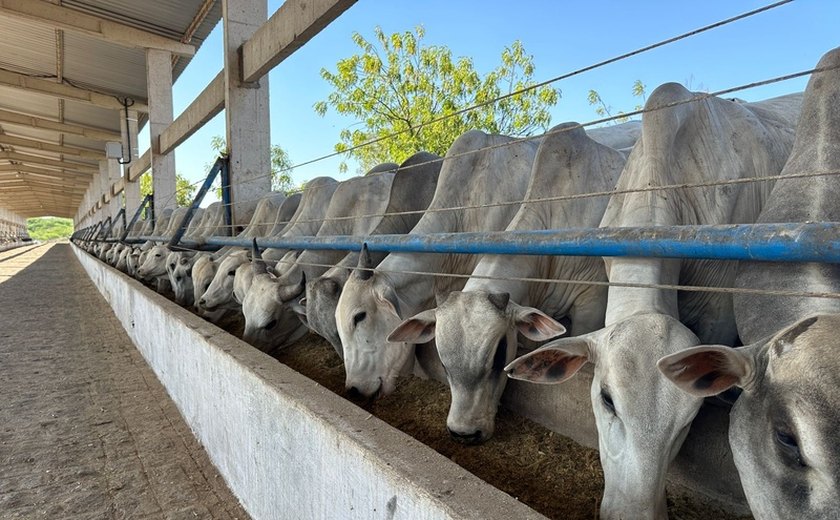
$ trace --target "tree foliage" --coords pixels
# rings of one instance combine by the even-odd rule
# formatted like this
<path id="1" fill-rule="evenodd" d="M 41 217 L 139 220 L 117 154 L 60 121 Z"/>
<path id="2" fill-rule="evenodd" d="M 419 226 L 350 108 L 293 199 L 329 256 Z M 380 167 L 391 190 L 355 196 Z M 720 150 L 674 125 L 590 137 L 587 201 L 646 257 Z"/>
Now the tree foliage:
<path id="1" fill-rule="evenodd" d="M 314 110 L 323 117 L 330 107 L 340 114 L 353 117 L 359 122 L 356 128 L 343 130 L 334 150 L 346 152 L 358 160 L 363 172 L 380 162 L 401 162 L 416 152 L 423 150 L 443 155 L 458 136 L 472 129 L 514 136 L 522 136 L 545 131 L 550 123 L 549 109 L 559 101 L 560 91 L 546 85 L 496 101 L 498 97 L 520 90 L 535 83 L 532 79 L 535 69 L 532 56 L 527 54 L 521 42 L 516 41 L 502 51 L 500 64 L 484 76 L 477 72 L 471 59 L 466 57 L 453 58 L 451 50 L 444 46 L 423 46 L 424 30 L 419 25 L 415 30 L 386 35 L 379 26 L 374 29 L 374 40 L 370 41 L 356 31 L 351 37 L 360 53 L 338 61 L 335 71 L 321 69 L 321 75 L 333 88 L 327 99 L 314 104 Z M 417 128 L 423 123 L 452 114 L 448 119 Z M 368 146 L 354 148 L 375 139 L 383 139 Z M 457 111 L 475 105 L 480 107 L 463 113 Z M 395 132 L 402 132 L 393 138 L 382 138 Z M 345 161 L 340 168 L 346 172 Z"/>
<path id="2" fill-rule="evenodd" d="M 73 231 L 73 224 L 72 219 L 55 217 L 39 217 L 37 218 L 31 218 L 27 219 L 27 225 L 28 233 L 33 240 L 42 240 L 40 241 L 69 237 Z"/>
<path id="3" fill-rule="evenodd" d="M 184 177 L 176 173 L 176 200 L 177 206 L 182 207 L 189 206 L 192 202 L 194 194 L 197 188 L 193 185 Z M 140 186 L 141 198 L 154 192 L 153 188 L 152 171 L 150 170 L 140 177 Z"/>
<path id="4" fill-rule="evenodd" d="M 602 118 L 613 117 L 612 110 L 612 106 L 608 104 L 604 101 L 596 90 L 589 90 L 587 98 L 590 105 L 594 105 L 596 114 Z M 641 98 L 641 103 L 634 106 L 633 111 L 637 111 L 643 108 L 646 97 L 646 86 L 641 80 L 637 79 L 633 84 L 632 89 L 632 95 L 637 98 Z M 617 124 L 628 121 L 630 117 L 619 117 L 611 122 Z M 616 117 L 625 113 L 622 111 L 617 111 Z"/>
<path id="5" fill-rule="evenodd" d="M 271 164 L 271 187 L 272 191 L 279 191 L 288 194 L 298 191 L 291 176 L 293 165 L 290 155 L 279 145 L 272 145 L 270 150 L 271 156 L 270 160 Z M 212 136 L 210 145 L 212 150 L 218 154 L 224 156 L 228 155 L 229 151 L 224 136 Z M 221 188 L 217 188 L 217 195 L 221 200 Z"/>

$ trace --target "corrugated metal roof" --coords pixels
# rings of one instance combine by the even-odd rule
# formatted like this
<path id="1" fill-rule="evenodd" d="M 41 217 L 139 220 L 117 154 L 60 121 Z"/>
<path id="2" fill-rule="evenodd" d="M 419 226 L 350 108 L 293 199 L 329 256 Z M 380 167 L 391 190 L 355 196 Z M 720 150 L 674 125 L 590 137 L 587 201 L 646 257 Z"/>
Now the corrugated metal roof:
<path id="1" fill-rule="evenodd" d="M 64 76 L 75 85 L 95 89 L 125 94 L 144 99 L 146 98 L 145 53 L 142 49 L 134 49 L 118 46 L 90 37 L 76 33 L 65 32 L 64 37 L 65 58 L 64 63 Z M 138 77 L 138 71 L 142 71 L 142 77 Z"/>
<path id="2" fill-rule="evenodd" d="M 57 119 L 58 115 L 58 105 L 55 98 L 22 90 L 9 88 L 0 86 L 0 108 L 42 117 Z"/>
<path id="3" fill-rule="evenodd" d="M 56 67 L 55 30 L 40 24 L 23 20 L 14 20 L 0 17 L 0 34 L 4 35 L 0 40 L 0 68 L 30 74 L 45 74 L 54 75 Z M 15 35 L 14 39 L 6 36 L 11 34 Z"/>
<path id="4" fill-rule="evenodd" d="M 121 114 L 117 111 L 107 109 L 72 101 L 65 101 L 64 116 L 66 122 L 71 122 L 116 131 L 120 129 Z"/>
<path id="5" fill-rule="evenodd" d="M 65 83 L 112 95 L 146 98 L 145 51 L 129 48 L 70 31 L 62 31 L 63 52 L 62 71 Z M 202 6 L 210 6 L 204 19 L 197 23 L 189 42 L 198 48 L 221 18 L 222 0 L 62 0 L 62 6 L 118 22 L 178 41 L 182 40 Z M 58 73 L 58 40 L 56 30 L 48 23 L 0 16 L 0 69 L 48 79 L 56 78 Z M 56 120 L 60 117 L 59 105 L 63 104 L 63 122 L 119 132 L 121 117 L 120 112 L 68 100 L 60 102 L 57 98 L 0 86 L 0 108 L 30 115 Z M 50 202 L 56 198 L 34 187 L 28 196 L 5 197 L 0 184 L 0 199 L 5 207 L 22 215 L 51 214 L 70 216 L 65 209 L 50 212 Z M 54 132 L 0 122 L 0 126 L 9 134 L 52 143 L 58 143 L 58 135 Z M 100 150 L 105 143 L 75 135 L 65 134 L 64 145 Z M 181 57 L 173 68 L 173 79 L 177 78 L 191 60 Z M 21 149 L 27 153 L 58 160 L 60 155 Z M 40 200 L 44 207 L 30 208 L 29 200 Z M 96 161 L 81 161 L 95 166 Z M 15 147 L 1 146 L 6 150 Z"/>

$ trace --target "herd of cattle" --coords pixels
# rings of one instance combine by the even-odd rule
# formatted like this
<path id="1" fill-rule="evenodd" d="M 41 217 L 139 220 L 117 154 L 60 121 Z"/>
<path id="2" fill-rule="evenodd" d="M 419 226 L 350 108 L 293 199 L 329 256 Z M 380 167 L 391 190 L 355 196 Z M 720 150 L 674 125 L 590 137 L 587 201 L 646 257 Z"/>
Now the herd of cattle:
<path id="1" fill-rule="evenodd" d="M 704 399 L 735 387 L 742 390 L 730 413 L 729 441 L 748 503 L 757 518 L 840 518 L 840 334 L 840 301 L 831 298 L 793 297 L 738 291 L 692 292 L 661 288 L 679 285 L 840 293 L 840 272 L 835 265 L 668 259 L 390 253 L 225 248 L 215 253 L 178 252 L 149 242 L 141 246 L 90 242 L 90 251 L 134 277 L 171 287 L 178 301 L 216 322 L 233 312 L 245 316 L 244 339 L 266 351 L 290 345 L 311 329 L 328 340 L 344 361 L 347 390 L 367 396 L 387 397 L 400 376 L 413 373 L 448 382 L 453 397 L 446 425 L 454 439 L 471 444 L 492 437 L 496 411 L 508 377 L 550 385 L 570 379 L 588 362 L 594 366 L 591 395 L 605 480 L 602 518 L 666 518 L 665 475 Z M 368 175 L 340 182 L 324 176 L 310 181 L 302 195 L 271 194 L 260 200 L 242 237 L 291 237 L 581 228 L 840 221 L 840 177 L 825 173 L 840 173 L 840 48 L 824 55 L 805 92 L 753 103 L 696 95 L 672 82 L 651 93 L 642 122 L 584 131 L 578 124 L 559 125 L 537 140 L 520 140 L 472 131 L 457 138 L 443 159 L 421 152 L 401 164 L 383 164 Z M 222 233 L 221 209 L 212 206 L 195 219 L 186 236 L 196 239 Z M 133 234 L 173 234 L 183 209 Z M 781 175 L 791 179 L 739 182 Z M 574 197 L 617 190 L 612 196 Z"/>

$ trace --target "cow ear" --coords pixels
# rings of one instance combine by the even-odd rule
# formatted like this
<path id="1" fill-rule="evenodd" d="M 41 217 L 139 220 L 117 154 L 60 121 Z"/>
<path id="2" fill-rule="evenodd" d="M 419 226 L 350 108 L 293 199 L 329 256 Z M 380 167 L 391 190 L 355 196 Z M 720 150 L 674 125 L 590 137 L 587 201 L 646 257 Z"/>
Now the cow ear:
<path id="1" fill-rule="evenodd" d="M 391 285 L 387 285 L 376 289 L 375 294 L 377 302 L 383 306 L 385 310 L 392 313 L 400 319 L 400 305 L 396 293 Z"/>
<path id="2" fill-rule="evenodd" d="M 298 301 L 295 299 L 288 303 L 291 308 L 295 313 L 304 325 L 308 327 L 308 323 L 306 311 L 306 298 L 304 297 Z"/>
<path id="3" fill-rule="evenodd" d="M 414 344 L 421 344 L 431 341 L 435 336 L 436 317 L 434 308 L 422 312 L 411 318 L 402 322 L 399 326 L 394 329 L 388 337 L 386 341 L 393 342 L 404 342 Z"/>
<path id="4" fill-rule="evenodd" d="M 594 360 L 595 342 L 590 338 L 582 336 L 571 338 L 565 338 L 554 341 L 534 351 L 516 359 L 503 369 L 510 378 L 542 384 L 554 384 L 561 383 L 569 379 L 577 373 L 584 364 Z"/>
<path id="5" fill-rule="evenodd" d="M 524 336 L 531 340 L 540 342 L 545 341 L 565 333 L 566 329 L 562 324 L 535 308 L 521 306 L 510 301 L 510 305 L 513 309 L 513 318 L 518 331 Z"/>
<path id="6" fill-rule="evenodd" d="M 277 284 L 277 297 L 280 302 L 284 303 L 288 303 L 294 300 L 298 300 L 301 295 L 305 294 L 306 280 L 305 272 L 301 272 L 301 280 L 296 284 Z"/>
<path id="7" fill-rule="evenodd" d="M 755 372 L 755 355 L 758 350 L 757 346 L 735 348 L 719 345 L 705 345 L 686 349 L 662 358 L 657 362 L 657 366 L 664 376 L 685 392 L 696 396 L 705 397 L 716 395 L 734 386 L 744 387 L 749 385 Z"/>

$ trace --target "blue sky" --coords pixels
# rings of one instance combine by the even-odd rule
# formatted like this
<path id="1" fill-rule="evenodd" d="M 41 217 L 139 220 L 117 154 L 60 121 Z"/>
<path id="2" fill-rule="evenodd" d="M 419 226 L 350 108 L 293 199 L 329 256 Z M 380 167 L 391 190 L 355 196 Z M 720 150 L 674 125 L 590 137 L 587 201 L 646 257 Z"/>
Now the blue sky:
<path id="1" fill-rule="evenodd" d="M 329 95 L 329 87 L 319 74 L 322 66 L 332 70 L 338 60 L 357 52 L 349 37 L 355 30 L 370 38 L 377 24 L 387 33 L 409 30 L 420 24 L 426 29 L 425 45 L 447 45 L 455 56 L 469 56 L 482 74 L 496 67 L 503 47 L 520 39 L 536 65 L 535 79 L 541 81 L 771 3 L 767 1 L 705 0 L 701 2 L 622 0 L 556 1 L 361 0 L 269 74 L 271 118 L 271 143 L 283 146 L 297 164 L 332 152 L 340 131 L 356 122 L 329 111 L 326 117 L 317 116 L 311 106 Z M 680 82 L 695 90 L 714 91 L 813 68 L 823 53 L 840 45 L 840 3 L 836 0 L 796 0 L 792 3 L 554 84 L 563 95 L 552 111 L 552 125 L 568 121 L 587 122 L 599 118 L 587 101 L 588 89 L 596 89 L 615 112 L 632 110 L 640 102 L 630 94 L 635 79 L 641 79 L 649 91 L 668 81 Z M 220 22 L 174 86 L 174 115 L 180 114 L 222 68 L 222 27 Z M 175 150 L 177 171 L 192 181 L 201 180 L 213 158 L 209 144 L 213 135 L 224 135 L 224 114 L 219 115 Z M 751 101 L 804 90 L 807 77 L 732 94 Z M 338 157 L 296 169 L 292 177 L 299 182 L 322 174 L 344 179 L 355 173 L 338 174 Z M 139 136 L 141 154 L 148 146 L 148 128 Z M 281 0 L 269 0 L 269 16 L 281 5 Z"/>

